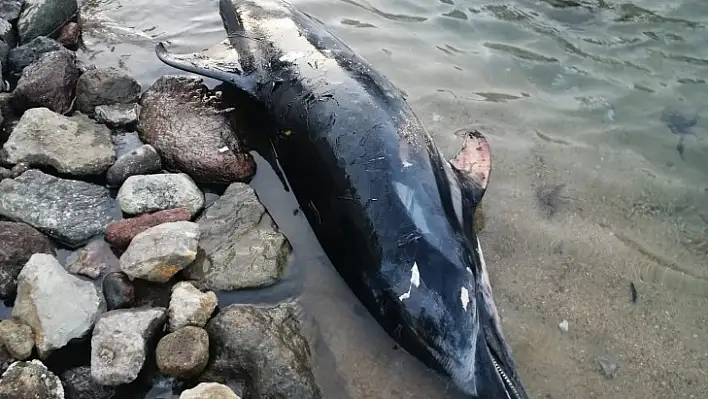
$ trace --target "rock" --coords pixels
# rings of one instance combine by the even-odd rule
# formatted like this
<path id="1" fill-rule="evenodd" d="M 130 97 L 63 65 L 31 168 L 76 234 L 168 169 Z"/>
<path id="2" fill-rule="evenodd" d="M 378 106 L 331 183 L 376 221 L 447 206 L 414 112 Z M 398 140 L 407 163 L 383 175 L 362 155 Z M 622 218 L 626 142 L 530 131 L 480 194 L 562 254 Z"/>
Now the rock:
<path id="1" fill-rule="evenodd" d="M 184 221 L 166 223 L 150 228 L 139 234 L 134 238 L 120 259 L 120 264 L 122 271 L 132 278 L 138 278 L 154 282 L 167 282 L 177 273 L 189 265 L 196 257 L 200 234 L 199 227 L 196 223 Z"/>
<path id="2" fill-rule="evenodd" d="M 61 378 L 67 399 L 108 399 L 117 398 L 114 387 L 103 386 L 95 382 L 91 377 L 89 366 L 82 366 L 70 369 L 61 374 Z"/>
<path id="3" fill-rule="evenodd" d="M 199 258 L 189 267 L 186 274 L 189 279 L 198 280 L 211 290 L 233 290 L 251 287 L 261 287 L 270 285 L 278 281 L 282 276 L 291 248 L 285 236 L 277 230 L 276 225 L 256 196 L 255 192 L 249 185 L 242 183 L 233 183 L 226 190 L 220 199 L 207 209 L 197 221 L 201 231 Z"/>
<path id="4" fill-rule="evenodd" d="M 135 215 L 155 211 L 185 207 L 189 209 L 192 216 L 196 215 L 204 205 L 204 195 L 188 175 L 180 173 L 134 176 L 128 177 L 120 189 L 117 196 L 121 209 L 124 213 Z"/>
<path id="5" fill-rule="evenodd" d="M 66 47 L 73 50 L 77 49 L 81 33 L 80 25 L 74 22 L 70 22 L 63 27 L 58 39 L 56 40 Z"/>
<path id="6" fill-rule="evenodd" d="M 67 51 L 53 51 L 42 55 L 38 60 L 24 68 L 17 86 L 13 93 L 13 107 L 22 110 L 37 107 L 45 107 L 60 114 L 65 114 L 71 110 L 74 98 L 74 88 L 79 78 L 79 71 L 76 65 L 76 57 L 74 53 Z"/>
<path id="7" fill-rule="evenodd" d="M 205 368 L 209 359 L 209 337 L 207 333 L 204 329 L 193 326 L 186 326 L 163 337 L 159 342 L 156 349 L 156 361 L 158 369 L 166 375 L 188 379 L 200 375 Z"/>
<path id="8" fill-rule="evenodd" d="M 564 320 L 560 322 L 558 326 L 561 331 L 566 332 L 569 330 L 569 322 L 566 320 Z"/>
<path id="9" fill-rule="evenodd" d="M 121 185 L 128 177 L 138 175 L 144 175 L 161 172 L 162 167 L 160 157 L 152 146 L 146 144 L 120 157 L 108 170 L 106 177 L 108 184 L 116 187 Z"/>
<path id="10" fill-rule="evenodd" d="M 12 177 L 12 173 L 11 170 L 1 167 L 0 168 L 0 180 L 7 178 L 11 178 Z"/>
<path id="11" fill-rule="evenodd" d="M 137 128 L 143 141 L 154 146 L 169 169 L 182 171 L 188 174 L 198 183 L 229 183 L 237 181 L 247 181 L 254 175 L 256 166 L 253 157 L 247 153 L 237 136 L 232 130 L 228 115 L 217 102 L 200 79 L 183 76 L 162 76 L 142 96 L 140 101 L 142 107 Z"/>
<path id="12" fill-rule="evenodd" d="M 96 280 L 101 275 L 120 270 L 119 261 L 113 252 L 109 244 L 99 237 L 88 243 L 85 247 L 71 254 L 67 260 L 67 269 L 72 273 L 79 274 Z"/>
<path id="13" fill-rule="evenodd" d="M 52 254 L 55 248 L 54 244 L 46 237 L 38 231 L 26 224 L 20 223 L 0 221 L 0 298 L 4 299 L 8 299 L 16 294 L 17 284 L 17 277 L 25 264 L 34 253 L 43 253 Z"/>
<path id="14" fill-rule="evenodd" d="M 12 103 L 12 93 L 6 92 L 0 92 L 0 120 L 5 121 L 11 116 L 15 115 L 15 110 L 11 103 Z M 9 136 L 3 135 L 6 133 L 2 132 L 0 135 L 0 141 L 5 141 Z M 3 52 L 2 47 L 2 43 L 0 43 L 0 52 Z M 2 64 L 3 68 L 7 65 L 4 61 Z"/>
<path id="15" fill-rule="evenodd" d="M 127 247 L 135 236 L 150 228 L 167 222 L 188 221 L 192 218 L 189 209 L 185 207 L 171 209 L 156 212 L 114 222 L 107 226 L 105 236 L 105 241 L 109 242 L 112 246 L 123 251 Z"/>
<path id="16" fill-rule="evenodd" d="M 169 323 L 168 324 L 169 331 L 175 331 L 183 327 L 188 326 L 204 327 L 214 311 L 218 302 L 216 294 L 211 291 L 204 293 L 188 282 L 179 282 L 172 287 L 172 293 L 169 305 L 168 312 Z"/>
<path id="17" fill-rule="evenodd" d="M 26 43 L 40 36 L 52 36 L 56 37 L 62 26 L 72 19 L 78 12 L 78 7 L 77 0 L 25 0 L 23 8 L 18 21 L 18 29 L 21 43 Z"/>
<path id="18" fill-rule="evenodd" d="M 605 377 L 609 379 L 614 379 L 616 375 L 618 368 L 617 362 L 613 358 L 607 357 L 601 357 L 597 359 L 600 366 L 600 370 Z"/>
<path id="19" fill-rule="evenodd" d="M 11 23 L 3 19 L 0 19 L 0 39 L 5 43 L 11 48 L 17 45 L 18 38 L 16 32 L 15 32 Z"/>
<path id="20" fill-rule="evenodd" d="M 209 322 L 207 328 L 213 353 L 212 361 L 208 367 L 205 376 L 218 375 L 228 379 L 240 377 L 234 373 L 244 372 L 250 384 L 249 389 L 253 397 L 274 398 L 296 398 L 300 399 L 321 398 L 322 394 L 315 380 L 312 370 L 310 348 L 301 331 L 301 326 L 297 319 L 295 305 L 284 303 L 274 306 L 232 305 L 225 308 Z"/>
<path id="21" fill-rule="evenodd" d="M 17 178 L 28 170 L 30 169 L 30 167 L 28 163 L 24 162 L 21 162 L 12 167 L 11 171 L 12 175 L 12 178 Z"/>
<path id="22" fill-rule="evenodd" d="M 60 379 L 54 374 L 39 360 L 34 360 L 30 361 L 19 361 L 12 364 L 2 376 L 0 380 L 0 398 L 15 399 L 65 399 L 64 392 Z"/>
<path id="23" fill-rule="evenodd" d="M 8 57 L 9 69 L 11 73 L 19 73 L 27 66 L 38 60 L 43 54 L 55 51 L 59 51 L 70 52 L 66 49 L 57 41 L 44 36 L 40 36 L 27 43 L 10 50 Z"/>
<path id="24" fill-rule="evenodd" d="M 2 19 L 10 22 L 15 20 L 19 18 L 24 0 L 0 0 L 0 19 Z"/>
<path id="25" fill-rule="evenodd" d="M 45 359 L 54 351 L 63 347 L 73 339 L 82 337 L 90 332 L 99 315 L 106 310 L 103 296 L 92 282 L 81 279 L 68 273 L 52 255 L 44 254 L 34 254 L 23 268 L 18 277 L 18 293 L 12 313 L 12 317 L 30 326 L 35 336 L 35 342 L 40 358 Z"/>
<path id="26" fill-rule="evenodd" d="M 128 153 L 142 146 L 144 144 L 140 140 L 137 132 L 119 132 L 113 135 L 113 140 L 116 152 L 116 156 L 119 158 L 123 155 Z"/>
<path id="27" fill-rule="evenodd" d="M 79 78 L 76 90 L 76 106 L 82 112 L 88 114 L 93 114 L 96 106 L 104 105 L 125 104 L 137 102 L 141 89 L 140 84 L 133 78 L 127 74 L 115 68 L 96 68 L 85 73 Z"/>
<path id="28" fill-rule="evenodd" d="M 110 131 L 106 126 L 94 123 L 91 119 L 83 115 L 67 117 L 58 114 L 46 108 L 32 108 L 25 112 L 3 147 L 7 162 L 14 164 L 24 161 L 34 166 L 51 166 L 61 173 L 79 176 L 99 175 L 105 172 L 115 161 L 115 153 Z"/>
<path id="29" fill-rule="evenodd" d="M 222 384 L 210 382 L 204 382 L 197 385 L 196 387 L 183 391 L 179 398 L 180 399 L 242 399 L 237 395 L 227 386 Z"/>
<path id="30" fill-rule="evenodd" d="M 135 290 L 129 276 L 122 272 L 115 272 L 107 274 L 102 284 L 103 293 L 106 300 L 108 310 L 111 310 L 132 307 L 135 302 Z"/>
<path id="31" fill-rule="evenodd" d="M 34 169 L 25 172 L 15 179 L 6 179 L 0 182 L 0 215 L 13 220 L 18 220 L 26 223 L 72 248 L 76 248 L 85 244 L 93 237 L 103 233 L 106 225 L 120 218 L 116 205 L 107 188 L 81 181 L 57 178 Z"/>
<path id="32" fill-rule="evenodd" d="M 12 357 L 19 360 L 26 360 L 31 356 L 35 340 L 34 335 L 31 328 L 14 320 L 2 320 L 0 323 L 0 340 Z"/>
<path id="33" fill-rule="evenodd" d="M 109 311 L 103 315 L 96 324 L 91 343 L 91 377 L 101 385 L 114 386 L 130 383 L 136 379 L 145 361 L 150 343 L 161 329 L 166 319 L 166 308 L 146 308 L 142 309 L 123 309 Z"/>
<path id="34" fill-rule="evenodd" d="M 13 362 L 15 362 L 15 361 L 9 353 L 4 346 L 0 345 L 0 373 L 4 373 Z"/>
<path id="35" fill-rule="evenodd" d="M 114 127 L 131 126 L 137 123 L 140 110 L 140 105 L 134 103 L 132 104 L 124 104 L 100 105 L 95 107 L 95 117 L 98 122 Z"/>

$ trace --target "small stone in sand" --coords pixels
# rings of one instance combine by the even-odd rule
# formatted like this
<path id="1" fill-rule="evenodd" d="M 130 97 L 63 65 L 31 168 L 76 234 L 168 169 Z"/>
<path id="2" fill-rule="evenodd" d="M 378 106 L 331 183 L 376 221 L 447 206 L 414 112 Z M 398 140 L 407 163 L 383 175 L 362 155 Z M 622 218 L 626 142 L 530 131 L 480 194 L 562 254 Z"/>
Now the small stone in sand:
<path id="1" fill-rule="evenodd" d="M 566 332 L 569 330 L 569 322 L 566 320 L 564 320 L 560 322 L 559 325 L 558 325 L 561 331 Z"/>

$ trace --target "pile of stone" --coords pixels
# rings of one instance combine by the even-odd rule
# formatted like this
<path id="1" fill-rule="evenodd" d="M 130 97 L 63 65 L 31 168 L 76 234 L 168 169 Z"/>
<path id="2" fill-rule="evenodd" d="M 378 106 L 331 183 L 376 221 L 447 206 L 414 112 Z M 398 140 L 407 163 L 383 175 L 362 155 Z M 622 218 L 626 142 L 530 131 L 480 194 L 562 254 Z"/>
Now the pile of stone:
<path id="1" fill-rule="evenodd" d="M 77 9 L 76 0 L 0 0 L 0 62 L 7 81 L 17 81 L 14 88 L 8 83 L 0 97 L 0 297 L 12 305 L 11 318 L 0 321 L 0 397 L 85 398 L 110 398 L 142 379 L 170 378 L 184 398 L 293 397 L 306 399 L 322 397 L 312 372 L 309 345 L 302 334 L 295 305 L 287 302 L 271 306 L 233 305 L 218 309 L 217 292 L 265 287 L 279 282 L 292 249 L 248 184 L 256 171 L 255 163 L 233 125 L 230 109 L 198 79 L 179 75 L 159 77 L 146 91 L 128 73 L 114 68 L 81 67 L 74 54 L 81 32 L 74 19 Z M 61 371 L 46 367 L 73 345 L 90 345 L 90 362 Z M 71 251 L 66 259 L 58 254 Z"/>

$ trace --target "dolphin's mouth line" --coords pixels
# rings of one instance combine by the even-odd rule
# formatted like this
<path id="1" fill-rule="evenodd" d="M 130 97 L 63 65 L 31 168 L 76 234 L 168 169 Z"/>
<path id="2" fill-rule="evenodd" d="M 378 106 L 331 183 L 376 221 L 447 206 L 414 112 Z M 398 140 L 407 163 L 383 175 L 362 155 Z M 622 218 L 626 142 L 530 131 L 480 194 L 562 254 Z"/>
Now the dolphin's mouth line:
<path id="1" fill-rule="evenodd" d="M 494 351 L 489 348 L 491 355 L 491 359 L 495 369 L 502 380 L 504 384 L 506 390 L 507 396 L 511 399 L 524 399 L 516 388 L 513 382 L 506 372 L 502 368 L 497 359 Z"/>

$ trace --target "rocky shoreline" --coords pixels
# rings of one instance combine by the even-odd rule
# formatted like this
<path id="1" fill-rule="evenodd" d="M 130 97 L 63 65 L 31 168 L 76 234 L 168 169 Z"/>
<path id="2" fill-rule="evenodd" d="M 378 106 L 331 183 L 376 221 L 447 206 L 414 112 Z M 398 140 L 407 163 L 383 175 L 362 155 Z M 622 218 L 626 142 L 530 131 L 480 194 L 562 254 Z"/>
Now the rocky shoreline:
<path id="1" fill-rule="evenodd" d="M 11 310 L 11 317 L 0 322 L 0 398 L 141 398 L 158 384 L 182 399 L 229 398 L 320 398 L 322 394 L 313 376 L 310 349 L 298 321 L 296 305 L 289 302 L 266 306 L 232 304 L 220 308 L 215 291 L 263 288 L 281 280 L 292 249 L 248 183 L 257 171 L 232 109 L 223 103 L 219 91 L 209 90 L 200 79 L 178 75 L 162 76 L 146 89 L 120 69 L 80 65 L 75 52 L 81 42 L 76 0 L 0 0 L 0 59 L 6 87 L 0 98 L 0 297 Z"/>

